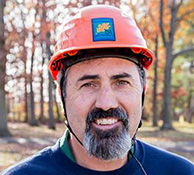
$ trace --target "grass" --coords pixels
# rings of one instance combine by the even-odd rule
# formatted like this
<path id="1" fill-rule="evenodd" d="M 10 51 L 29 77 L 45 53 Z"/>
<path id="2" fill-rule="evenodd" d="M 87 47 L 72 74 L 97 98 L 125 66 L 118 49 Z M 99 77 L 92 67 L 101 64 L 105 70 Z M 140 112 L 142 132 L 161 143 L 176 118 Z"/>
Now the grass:
<path id="1" fill-rule="evenodd" d="M 39 150 L 49 145 L 54 144 L 57 139 L 62 136 L 65 129 L 65 124 L 57 124 L 56 130 L 50 130 L 47 126 L 43 125 L 34 127 L 30 127 L 29 125 L 22 123 L 9 123 L 9 128 L 13 138 L 19 142 L 12 142 L 6 143 L 4 138 L 0 138 L 0 172 L 7 167 L 14 164 L 19 161 L 33 154 Z M 151 122 L 144 122 L 142 128 L 140 128 L 138 132 L 137 137 L 138 138 L 149 143 L 152 143 L 162 147 L 166 144 L 172 143 L 175 145 L 179 143 L 185 143 L 186 141 L 190 141 L 194 144 L 194 123 L 190 124 L 183 122 L 181 123 L 177 122 L 173 123 L 175 130 L 173 131 L 161 131 L 159 127 L 152 127 Z M 190 152 L 186 152 L 182 150 L 178 150 L 173 147 L 172 146 L 169 150 L 178 154 L 186 157 L 194 162 L 194 151 Z M 190 145 L 190 149 L 194 150 L 194 145 Z M 161 126 L 161 123 L 158 124 Z"/>
<path id="2" fill-rule="evenodd" d="M 138 132 L 138 136 L 144 138 L 153 138 L 151 137 L 157 138 L 166 139 L 174 141 L 186 141 L 190 140 L 194 141 L 194 123 L 189 124 L 191 123 L 181 122 L 174 122 L 173 124 L 174 130 L 164 131 L 160 130 L 160 128 L 162 124 L 163 123 L 159 122 L 159 126 L 157 127 L 152 127 L 152 126 L 151 122 L 145 122 L 144 121 L 143 126 Z"/>

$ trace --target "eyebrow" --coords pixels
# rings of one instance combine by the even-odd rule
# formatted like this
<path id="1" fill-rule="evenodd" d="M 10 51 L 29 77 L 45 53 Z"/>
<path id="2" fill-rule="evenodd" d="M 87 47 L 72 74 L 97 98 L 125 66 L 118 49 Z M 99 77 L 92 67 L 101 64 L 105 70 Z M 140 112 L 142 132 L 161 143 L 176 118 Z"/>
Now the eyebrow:
<path id="1" fill-rule="evenodd" d="M 131 78 L 133 77 L 129 74 L 124 72 L 123 73 L 111 76 L 112 81 L 113 80 L 123 78 Z"/>
<path id="2" fill-rule="evenodd" d="M 77 82 L 86 80 L 99 79 L 100 79 L 99 75 L 83 75 L 82 77 L 77 80 Z"/>
<path id="3" fill-rule="evenodd" d="M 77 82 L 84 81 L 85 80 L 89 80 L 100 79 L 99 75 L 84 75 L 78 79 Z M 129 74 L 124 72 L 123 73 L 111 76 L 111 79 L 114 80 L 122 78 L 129 78 L 133 77 Z"/>

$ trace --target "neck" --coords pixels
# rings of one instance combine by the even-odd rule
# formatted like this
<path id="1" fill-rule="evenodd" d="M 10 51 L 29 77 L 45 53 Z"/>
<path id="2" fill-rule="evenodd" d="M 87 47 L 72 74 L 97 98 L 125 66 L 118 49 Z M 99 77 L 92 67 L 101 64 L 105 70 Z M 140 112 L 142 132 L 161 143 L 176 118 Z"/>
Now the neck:
<path id="1" fill-rule="evenodd" d="M 92 156 L 89 156 L 82 145 L 72 136 L 71 137 L 69 141 L 69 145 L 71 148 L 73 154 L 77 163 L 78 164 L 83 167 L 94 170 L 101 171 L 109 171 L 121 168 L 127 161 L 128 157 L 129 156 L 126 156 L 122 159 L 120 159 L 112 161 L 103 160 L 96 158 Z"/>

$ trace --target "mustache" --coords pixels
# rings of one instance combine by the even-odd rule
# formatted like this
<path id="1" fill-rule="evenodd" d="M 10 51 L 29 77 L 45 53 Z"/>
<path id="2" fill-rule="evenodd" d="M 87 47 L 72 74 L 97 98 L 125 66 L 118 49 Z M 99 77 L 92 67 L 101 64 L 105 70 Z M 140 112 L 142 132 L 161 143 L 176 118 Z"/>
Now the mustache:
<path id="1" fill-rule="evenodd" d="M 128 124 L 128 115 L 123 109 L 117 108 L 112 108 L 106 111 L 102 110 L 104 109 L 97 108 L 95 108 L 91 110 L 88 114 L 86 121 L 87 124 L 91 124 L 93 122 L 98 119 L 112 117 L 116 118 L 121 121 L 123 122 L 124 126 L 127 126 Z"/>

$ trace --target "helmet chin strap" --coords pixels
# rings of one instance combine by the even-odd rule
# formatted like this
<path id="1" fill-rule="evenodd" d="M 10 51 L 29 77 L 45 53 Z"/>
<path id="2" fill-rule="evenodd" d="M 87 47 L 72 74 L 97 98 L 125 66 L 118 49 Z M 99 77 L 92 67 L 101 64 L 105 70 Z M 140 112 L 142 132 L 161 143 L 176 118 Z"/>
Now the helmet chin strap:
<path id="1" fill-rule="evenodd" d="M 143 89 L 142 96 L 142 112 L 144 108 L 145 96 L 145 89 Z M 141 118 L 139 123 L 138 128 L 137 130 L 140 128 L 141 128 L 143 121 L 142 123 L 142 118 Z M 136 130 L 136 134 L 137 132 Z"/>
<path id="2" fill-rule="evenodd" d="M 62 76 L 60 83 L 60 85 L 61 91 L 60 89 L 62 103 L 63 105 L 64 115 L 66 119 L 65 122 L 66 127 L 68 128 L 70 132 L 76 139 L 80 144 L 82 147 L 83 145 L 83 144 L 76 135 L 69 124 L 69 123 L 67 115 L 65 102 L 65 98 L 63 94 L 63 89 L 64 91 L 63 86 L 64 88 L 63 84 L 65 77 L 66 76 Z"/>

